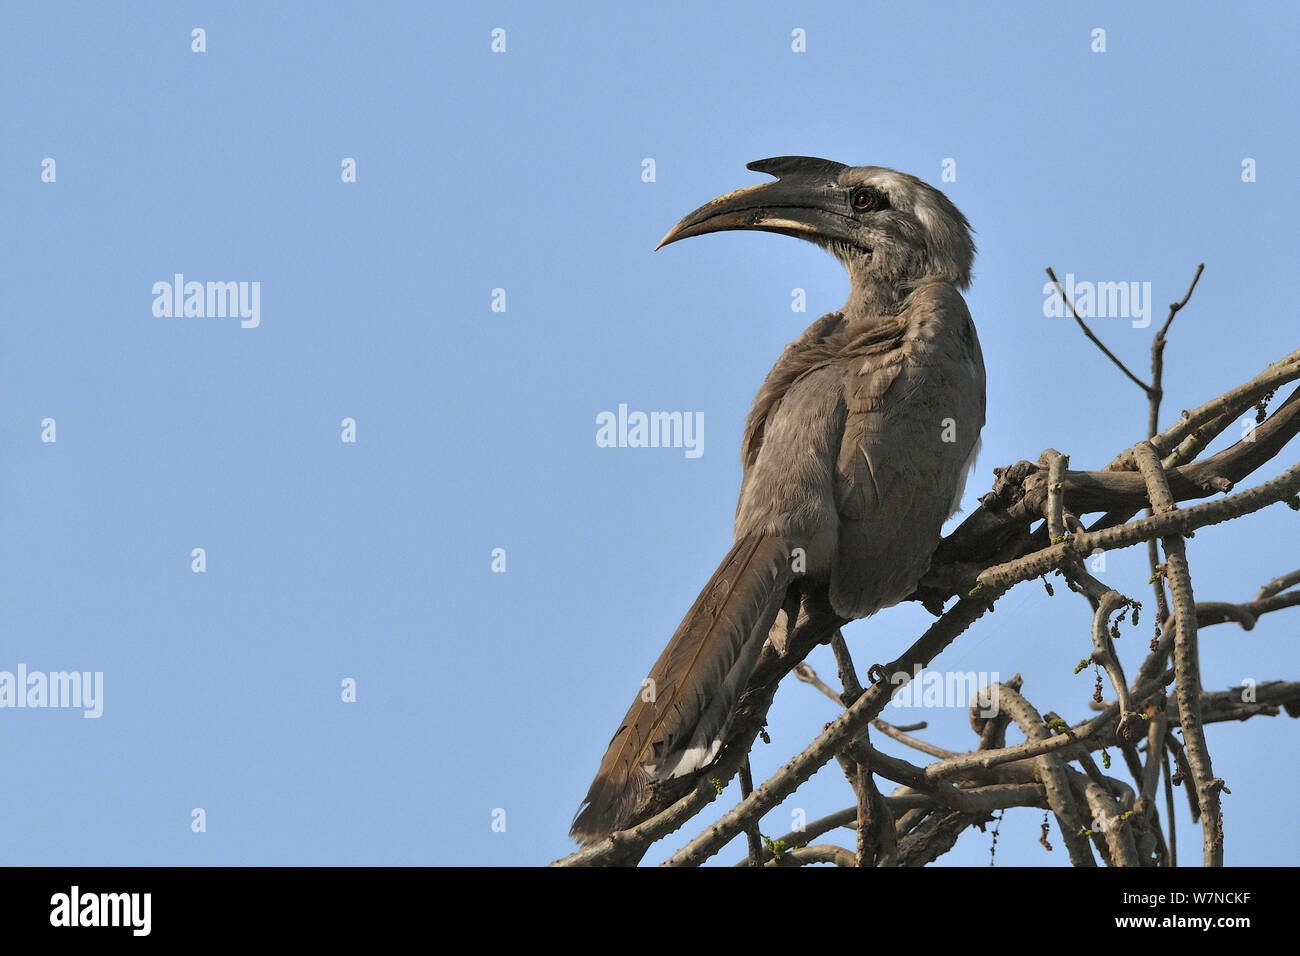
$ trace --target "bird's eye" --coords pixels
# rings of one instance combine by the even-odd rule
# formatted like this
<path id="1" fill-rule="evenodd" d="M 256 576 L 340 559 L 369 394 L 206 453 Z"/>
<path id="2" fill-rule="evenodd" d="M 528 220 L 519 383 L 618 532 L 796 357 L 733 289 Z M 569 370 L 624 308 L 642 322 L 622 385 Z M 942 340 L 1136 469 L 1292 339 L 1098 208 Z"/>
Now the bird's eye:
<path id="1" fill-rule="evenodd" d="M 858 211 L 870 211 L 882 209 L 888 207 L 884 195 L 878 190 L 872 187 L 860 187 L 852 193 L 851 202 L 854 209 Z"/>

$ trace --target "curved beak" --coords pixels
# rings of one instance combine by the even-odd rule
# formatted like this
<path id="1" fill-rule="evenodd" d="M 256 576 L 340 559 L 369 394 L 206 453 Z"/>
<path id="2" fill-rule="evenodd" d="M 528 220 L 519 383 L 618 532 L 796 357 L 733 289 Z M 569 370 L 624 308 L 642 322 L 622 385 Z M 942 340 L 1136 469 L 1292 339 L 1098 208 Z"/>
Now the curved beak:
<path id="1" fill-rule="evenodd" d="M 730 192 L 700 207 L 679 221 L 661 240 L 656 249 L 685 238 L 721 231 L 747 229 L 774 232 L 814 241 L 852 241 L 851 226 L 855 223 L 844 190 L 838 187 L 839 174 L 847 168 L 844 164 L 808 157 L 778 157 L 749 163 L 747 169 L 777 176 L 777 180 Z"/>

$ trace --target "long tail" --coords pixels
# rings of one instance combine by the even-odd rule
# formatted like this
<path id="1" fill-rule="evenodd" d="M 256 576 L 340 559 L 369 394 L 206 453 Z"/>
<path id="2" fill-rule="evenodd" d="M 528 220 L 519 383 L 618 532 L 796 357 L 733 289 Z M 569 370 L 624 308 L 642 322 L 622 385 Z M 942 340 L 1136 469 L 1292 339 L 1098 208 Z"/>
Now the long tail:
<path id="1" fill-rule="evenodd" d="M 713 761 L 738 697 L 742 693 L 792 578 L 789 543 L 779 538 L 753 535 L 738 540 L 705 586 L 649 674 L 641 692 L 616 731 L 569 833 L 575 839 L 588 844 L 627 826 L 646 797 L 651 782 L 689 773 Z"/>

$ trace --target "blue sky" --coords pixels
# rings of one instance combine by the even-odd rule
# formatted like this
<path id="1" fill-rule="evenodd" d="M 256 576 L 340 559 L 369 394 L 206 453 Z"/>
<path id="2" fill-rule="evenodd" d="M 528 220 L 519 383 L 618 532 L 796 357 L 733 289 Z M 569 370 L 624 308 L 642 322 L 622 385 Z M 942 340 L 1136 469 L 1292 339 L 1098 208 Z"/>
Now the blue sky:
<path id="1" fill-rule="evenodd" d="M 769 234 L 722 234 L 651 251 L 679 216 L 722 192 L 763 179 L 746 162 L 791 153 L 900 168 L 940 185 L 973 222 L 980 251 L 969 301 L 989 369 L 988 425 L 965 507 L 990 487 L 993 468 L 1058 447 L 1078 468 L 1098 467 L 1145 434 L 1146 402 L 1066 320 L 1044 316 L 1044 266 L 1081 280 L 1151 283 L 1156 326 L 1203 261 L 1207 271 L 1167 350 L 1165 420 L 1232 387 L 1295 347 L 1296 176 L 1295 6 L 1132 5 L 741 4 L 628 7 L 389 4 L 6 4 L 0 22 L 0 197 L 8 318 L 0 327 L 2 670 L 103 672 L 103 716 L 64 709 L 0 709 L 0 861 L 23 864 L 537 864 L 568 852 L 568 821 L 639 682 L 730 542 L 743 415 L 780 348 L 847 294 L 840 265 L 808 244 Z M 1089 646 L 1083 599 L 1031 583 L 1012 592 L 938 661 L 944 669 L 1022 675 L 1030 700 L 1073 721 L 1086 716 L 1092 677 L 1070 673 Z M 1286 788 L 1300 731 L 1282 716 L 1209 729 L 1216 771 L 1233 788 L 1224 805 L 1228 863 L 1290 864 L 1300 851 Z M 1238 601 L 1296 564 L 1293 512 L 1278 507 L 1189 542 L 1198 599 Z M 1248 633 L 1222 625 L 1203 634 L 1206 687 L 1295 677 L 1295 612 L 1282 612 Z M 623 405 L 703 414 L 704 451 L 597 447 L 595 416 Z M 153 285 L 179 272 L 188 280 L 260 282 L 260 322 L 155 316 Z M 755 775 L 764 777 L 813 738 L 835 709 L 808 687 L 793 682 L 779 693 Z M 908 605 L 846 629 L 860 666 L 894 657 L 930 618 Z M 814 818 L 852 802 L 833 764 L 763 822 L 769 835 L 789 830 L 793 806 Z M 1008 813 L 998 843 L 999 864 L 1064 865 L 1036 843 L 1041 812 Z M 929 720 L 928 739 L 956 750 L 972 745 L 964 707 L 889 711 L 892 720 Z M 1152 329 L 1099 317 L 1096 331 L 1145 376 Z M 1107 583 L 1147 599 L 1145 550 L 1110 555 Z M 944 863 L 987 864 L 989 836 L 970 831 Z M 1178 825 L 1183 862 L 1199 861 L 1199 840 L 1182 804 Z M 1131 671 L 1150 636 L 1145 622 L 1120 648 Z M 659 860 L 691 835 L 682 831 L 647 858 Z M 1295 462 L 1293 448 L 1250 483 Z M 829 679 L 835 668 L 821 650 L 810 661 Z M 807 313 L 792 312 L 792 289 L 806 290 Z"/>

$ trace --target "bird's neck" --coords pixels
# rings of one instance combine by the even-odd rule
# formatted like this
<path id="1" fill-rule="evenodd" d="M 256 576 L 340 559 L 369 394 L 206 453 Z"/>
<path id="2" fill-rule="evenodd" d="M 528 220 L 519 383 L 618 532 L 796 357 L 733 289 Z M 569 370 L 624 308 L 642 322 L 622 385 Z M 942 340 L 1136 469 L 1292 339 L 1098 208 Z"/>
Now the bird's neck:
<path id="1" fill-rule="evenodd" d="M 849 297 L 842 311 L 847 322 L 869 324 L 898 315 L 902 310 L 914 287 L 911 283 L 862 280 L 851 282 Z"/>

